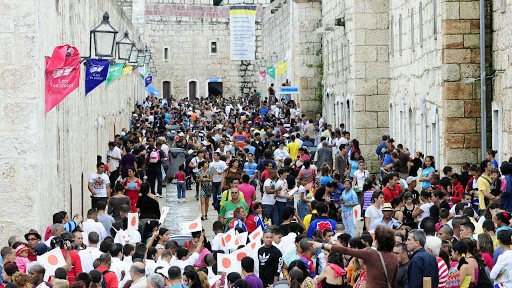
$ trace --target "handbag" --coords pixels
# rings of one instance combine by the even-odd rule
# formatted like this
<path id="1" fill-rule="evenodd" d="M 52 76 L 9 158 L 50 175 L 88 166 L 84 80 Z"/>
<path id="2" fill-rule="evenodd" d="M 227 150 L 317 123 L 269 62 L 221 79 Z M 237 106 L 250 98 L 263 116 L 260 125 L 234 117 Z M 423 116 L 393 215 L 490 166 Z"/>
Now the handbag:
<path id="1" fill-rule="evenodd" d="M 379 255 L 382 265 L 383 266 L 386 279 L 387 285 L 388 283 L 388 288 L 392 288 L 391 284 L 389 283 L 389 279 L 386 266 L 382 255 L 380 251 L 377 251 Z"/>

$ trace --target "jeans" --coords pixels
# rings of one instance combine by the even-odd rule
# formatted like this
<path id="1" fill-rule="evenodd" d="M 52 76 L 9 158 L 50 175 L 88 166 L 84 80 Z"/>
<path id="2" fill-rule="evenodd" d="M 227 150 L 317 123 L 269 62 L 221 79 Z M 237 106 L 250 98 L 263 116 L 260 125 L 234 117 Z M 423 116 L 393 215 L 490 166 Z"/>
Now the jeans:
<path id="1" fill-rule="evenodd" d="M 186 183 L 184 182 L 178 182 L 177 185 L 177 195 L 178 199 L 184 199 L 185 197 L 186 187 Z"/>
<path id="2" fill-rule="evenodd" d="M 148 180 L 150 187 L 150 189 L 151 193 L 155 194 L 162 195 L 162 175 L 161 170 L 155 171 L 148 170 L 147 173 Z M 157 183 L 157 193 L 155 193 L 155 180 Z"/>
<path id="3" fill-rule="evenodd" d="M 281 225 L 282 221 L 281 216 L 282 216 L 282 212 L 284 207 L 287 206 L 287 202 L 282 202 L 276 201 L 274 211 L 275 209 L 275 216 L 274 214 L 273 224 L 277 226 L 280 225 Z"/>
<path id="4" fill-rule="evenodd" d="M 356 235 L 356 230 L 354 216 L 353 211 L 348 211 L 350 212 L 342 212 L 342 221 L 345 227 L 345 231 L 353 237 L 357 236 Z"/>
<path id="5" fill-rule="evenodd" d="M 308 204 L 300 200 L 299 200 L 297 204 L 297 212 L 299 216 L 303 221 L 305 217 L 305 216 L 309 214 L 310 212 L 310 210 Z"/>
<path id="6" fill-rule="evenodd" d="M 264 204 L 262 204 L 263 212 L 263 216 L 264 220 L 267 219 L 271 219 L 273 225 L 274 207 L 274 205 Z"/>
<path id="7" fill-rule="evenodd" d="M 221 190 L 221 182 L 212 182 L 212 194 L 213 202 L 212 204 L 215 210 L 219 211 L 220 209 L 220 200 L 218 199 L 218 195 L 221 195 L 222 191 Z"/>
<path id="8" fill-rule="evenodd" d="M 294 207 L 295 206 L 294 199 L 291 199 L 286 202 L 286 206 Z"/>

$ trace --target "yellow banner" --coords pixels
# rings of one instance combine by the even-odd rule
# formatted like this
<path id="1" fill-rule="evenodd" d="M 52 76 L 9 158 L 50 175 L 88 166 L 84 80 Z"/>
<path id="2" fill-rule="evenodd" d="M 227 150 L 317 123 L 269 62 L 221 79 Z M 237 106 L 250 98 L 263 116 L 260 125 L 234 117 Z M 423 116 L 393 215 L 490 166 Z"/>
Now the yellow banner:
<path id="1" fill-rule="evenodd" d="M 242 9 L 232 9 L 229 11 L 229 15 L 241 15 L 252 16 L 256 16 L 256 10 Z"/>
<path id="2" fill-rule="evenodd" d="M 278 76 L 280 76 L 286 72 L 287 70 L 287 63 L 285 62 L 278 62 L 277 65 L 277 72 Z"/>
<path id="3" fill-rule="evenodd" d="M 122 74 L 119 78 L 121 79 L 131 72 L 132 72 L 133 68 L 133 66 L 127 66 L 122 69 Z"/>

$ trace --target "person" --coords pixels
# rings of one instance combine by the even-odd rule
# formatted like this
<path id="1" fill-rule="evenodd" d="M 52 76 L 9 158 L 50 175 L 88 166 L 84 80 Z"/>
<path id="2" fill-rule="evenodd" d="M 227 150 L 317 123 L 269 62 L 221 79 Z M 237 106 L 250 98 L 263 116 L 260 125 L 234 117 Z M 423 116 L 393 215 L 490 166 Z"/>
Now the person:
<path id="1" fill-rule="evenodd" d="M 499 196 L 497 197 L 491 194 L 492 179 L 490 177 L 490 172 L 493 167 L 488 160 L 485 160 L 480 163 L 480 168 L 482 172 L 481 176 L 477 179 L 478 191 L 478 199 L 479 203 L 478 208 L 482 213 L 485 209 L 489 201 L 499 201 Z"/>
<path id="2" fill-rule="evenodd" d="M 262 280 L 255 275 L 254 272 L 254 268 L 255 264 L 254 259 L 248 256 L 242 258 L 241 263 L 242 271 L 242 275 L 243 279 L 247 282 L 249 288 L 264 288 Z"/>
<path id="3" fill-rule="evenodd" d="M 498 168 L 498 163 L 495 159 L 497 152 L 496 150 L 492 150 L 490 149 L 486 151 L 486 159 L 494 168 Z"/>
<path id="4" fill-rule="evenodd" d="M 34 229 L 30 229 L 30 231 L 24 235 L 24 237 L 27 242 L 27 247 L 29 248 L 28 255 L 28 259 L 32 262 L 37 260 L 36 250 L 36 246 L 41 242 L 42 238 L 40 234 Z M 0 272 L 1 270 L 1 264 L 0 266 Z M 0 281 L 1 283 L 1 279 L 0 277 Z"/>
<path id="5" fill-rule="evenodd" d="M 354 218 L 354 210 L 353 212 L 355 206 L 359 205 L 358 198 L 357 194 L 353 190 L 351 185 L 351 181 L 348 179 L 344 179 L 344 189 L 341 196 L 340 200 L 341 206 L 342 204 L 341 210 L 341 214 L 343 223 L 345 227 L 347 233 L 354 237 L 356 236 L 356 230 Z"/>
<path id="6" fill-rule="evenodd" d="M 306 186 L 308 182 L 307 178 L 303 177 L 300 177 L 298 183 L 299 181 L 299 188 L 298 192 L 299 196 L 299 200 L 297 203 L 297 207 L 298 213 L 300 218 L 304 221 L 306 217 L 310 212 L 310 209 L 315 210 L 312 207 L 313 195 L 306 188 Z M 306 227 L 307 229 L 307 224 Z"/>
<path id="7" fill-rule="evenodd" d="M 133 288 L 146 288 L 147 286 L 147 280 L 145 274 L 145 266 L 143 263 L 139 262 L 134 262 L 136 263 L 133 263 L 129 271 L 130 276 L 133 281 L 130 287 Z"/>
<path id="8" fill-rule="evenodd" d="M 222 223 L 226 223 L 233 218 L 233 213 L 236 207 L 241 206 L 245 207 L 245 211 L 249 211 L 247 203 L 241 200 L 239 195 L 240 193 L 237 188 L 234 190 L 227 191 L 229 192 L 231 196 L 231 200 L 226 202 L 222 206 L 220 213 L 219 211 L 219 216 Z M 234 182 L 234 184 L 238 185 L 238 183 Z"/>
<path id="9" fill-rule="evenodd" d="M 308 233 L 307 231 L 308 238 L 313 238 L 313 231 L 318 230 L 322 231 L 326 229 L 331 229 L 333 232 L 336 226 L 336 221 L 332 219 L 327 216 L 328 210 L 328 208 L 326 204 L 322 202 L 320 202 L 316 205 L 316 209 L 319 216 L 314 220 L 311 222 L 308 228 Z"/>
<path id="10" fill-rule="evenodd" d="M 142 182 L 137 176 L 135 168 L 131 167 L 130 167 L 128 168 L 127 169 L 127 175 L 128 175 L 122 182 L 122 186 L 124 187 L 125 191 L 125 195 L 129 197 L 130 199 L 131 209 L 132 213 L 136 213 L 136 205 L 139 197 L 139 193 Z"/>
<path id="11" fill-rule="evenodd" d="M 448 267 L 443 259 L 439 257 L 442 244 L 442 240 L 440 238 L 433 236 L 427 236 L 426 238 L 425 249 L 426 251 L 436 257 L 436 259 L 438 266 L 438 272 L 439 278 L 438 287 L 446 287 L 448 279 Z"/>
<path id="12" fill-rule="evenodd" d="M 149 194 L 150 186 L 146 183 L 142 183 L 140 191 L 141 195 L 138 200 L 137 205 L 137 211 L 139 214 L 139 221 L 144 222 L 146 221 L 140 221 L 143 219 L 159 219 L 161 215 L 158 201 L 151 197 Z"/>
<path id="13" fill-rule="evenodd" d="M 398 267 L 398 261 L 396 256 L 392 253 L 394 245 L 394 233 L 388 227 L 379 226 L 375 231 L 375 240 L 377 249 L 369 249 L 365 250 L 348 248 L 341 245 L 335 245 L 315 242 L 315 247 L 330 251 L 332 253 L 334 252 L 352 256 L 363 260 L 366 266 L 367 280 L 366 287 L 396 287 Z"/>
<path id="14" fill-rule="evenodd" d="M 108 235 L 110 230 L 112 226 L 115 222 L 115 219 L 110 215 L 106 213 L 106 203 L 101 201 L 97 203 L 97 221 L 103 225 Z"/>
<path id="15" fill-rule="evenodd" d="M 287 202 L 294 199 L 294 195 L 288 195 L 288 190 L 289 192 L 287 178 L 289 174 L 288 171 L 281 167 L 278 171 L 279 178 L 276 183 L 276 189 L 280 189 L 275 193 L 276 200 L 274 208 L 276 210 L 274 216 L 277 218 L 273 219 L 273 224 L 277 226 L 281 225 L 282 223 L 281 215 L 283 214 L 283 209 L 287 206 Z"/>
<path id="16" fill-rule="evenodd" d="M 100 238 L 99 239 L 99 234 L 93 231 L 88 234 L 88 242 L 89 244 L 85 250 L 79 251 L 79 254 L 81 262 L 83 272 L 89 273 L 90 271 L 94 269 L 93 264 L 94 260 L 100 257 L 102 253 L 99 249 L 98 245 Z"/>
<path id="17" fill-rule="evenodd" d="M 168 272 L 167 273 L 169 281 L 167 287 L 174 288 L 184 288 L 183 284 L 182 283 L 182 276 L 180 268 L 176 266 L 172 266 L 168 268 Z"/>
<path id="18" fill-rule="evenodd" d="M 251 182 L 251 178 L 249 175 L 245 174 L 243 175 L 242 176 L 242 184 L 238 184 L 238 190 L 244 195 L 244 199 L 248 202 L 251 203 L 256 200 L 256 191 L 254 186 L 250 184 Z"/>
<path id="19" fill-rule="evenodd" d="M 297 270 L 301 272 L 302 276 L 301 281 L 299 280 L 300 284 L 301 283 L 300 287 L 303 288 L 312 288 L 316 287 L 314 279 L 309 276 L 309 273 L 306 265 L 301 260 L 297 259 L 292 261 L 291 261 L 288 266 L 288 270 L 291 272 Z"/>
<path id="20" fill-rule="evenodd" d="M 384 196 L 382 192 L 380 191 L 374 191 L 371 198 L 372 205 L 371 205 L 366 209 L 365 214 L 365 226 L 367 230 L 371 233 L 375 232 L 372 228 L 375 224 L 383 218 L 382 207 L 384 203 Z"/>
<path id="21" fill-rule="evenodd" d="M 198 166 L 199 170 L 197 181 L 201 182 L 201 191 L 200 195 L 201 203 L 201 220 L 204 221 L 208 219 L 207 216 L 208 215 L 209 201 L 212 193 L 212 189 L 213 173 L 209 168 L 208 161 L 204 160 L 199 162 Z"/>
<path id="22" fill-rule="evenodd" d="M 115 193 L 114 194 L 110 199 L 109 204 L 109 211 L 112 215 L 115 220 L 118 221 L 122 218 L 121 215 L 121 207 L 124 205 L 128 205 L 130 208 L 128 212 L 131 212 L 132 207 L 130 198 L 128 196 L 124 195 L 124 187 L 121 185 L 117 185 L 114 189 Z M 137 202 L 139 197 L 137 192 Z"/>
<path id="23" fill-rule="evenodd" d="M 184 171 L 185 168 L 183 164 L 179 166 L 179 170 L 175 173 L 174 178 L 176 179 L 177 183 L 177 189 L 178 203 L 185 202 L 186 200 L 186 194 L 185 196 L 186 190 L 186 175 Z"/>
<path id="24" fill-rule="evenodd" d="M 264 229 L 265 231 L 265 227 L 263 219 L 261 217 L 263 209 L 261 203 L 257 201 L 256 201 L 251 204 L 249 212 L 249 215 L 247 216 L 245 224 L 248 232 L 251 233 L 257 229 L 259 226 L 263 232 Z"/>
<path id="25" fill-rule="evenodd" d="M 427 252 L 424 248 L 426 241 L 426 235 L 422 230 L 414 229 L 409 232 L 406 243 L 409 253 L 412 253 L 407 273 L 408 283 L 408 287 L 413 288 L 418 288 L 423 287 L 423 277 L 431 277 L 432 287 L 438 287 L 439 279 L 438 268 L 438 264 L 435 257 Z"/>
<path id="26" fill-rule="evenodd" d="M 92 232 L 96 232 L 99 235 L 100 239 L 100 243 L 109 235 L 106 230 L 104 226 L 101 223 L 97 222 L 97 219 L 98 213 L 96 209 L 89 209 L 87 213 L 87 219 L 82 225 L 84 240 L 84 244 L 88 246 L 88 234 Z"/>
<path id="27" fill-rule="evenodd" d="M 327 259 L 327 263 L 320 275 L 318 275 L 315 279 L 317 283 L 322 283 L 322 288 L 341 288 L 343 283 L 344 283 L 346 272 L 343 268 L 342 255 L 338 253 L 333 252 L 328 255 Z"/>
<path id="28" fill-rule="evenodd" d="M 102 275 L 104 280 L 103 280 L 106 284 L 106 288 L 117 288 L 119 283 L 119 281 L 118 277 L 115 272 L 109 270 L 111 267 L 112 259 L 109 253 L 104 253 L 100 255 L 99 260 L 99 266 L 95 269 L 98 270 Z"/>
<path id="29" fill-rule="evenodd" d="M 495 287 L 512 287 L 512 278 L 509 273 L 512 271 L 512 261 L 509 260 L 512 259 L 512 250 L 510 249 L 511 241 L 512 231 L 508 230 L 502 230 L 497 235 L 500 246 L 503 251 L 503 253 L 499 256 L 497 261 L 494 265 L 491 271 L 490 275 L 490 279 L 494 281 Z"/>
<path id="30" fill-rule="evenodd" d="M 426 156 L 423 165 L 421 172 L 421 176 L 419 177 L 419 181 L 422 182 L 422 189 L 427 189 L 432 186 L 431 185 L 430 181 L 435 171 L 435 169 L 433 165 L 434 160 L 434 156 Z"/>
<path id="31" fill-rule="evenodd" d="M 391 203 L 384 203 L 382 210 L 383 216 L 381 220 L 379 221 L 374 222 L 374 223 L 370 230 L 375 230 L 377 226 L 386 226 L 394 231 L 399 229 L 401 227 L 401 223 L 399 223 L 399 221 L 392 217 L 394 211 L 391 205 Z"/>
<path id="32" fill-rule="evenodd" d="M 100 201 L 107 203 L 110 196 L 110 182 L 109 178 L 105 173 L 105 164 L 102 162 L 98 162 L 96 166 L 96 173 L 92 173 L 89 177 L 88 185 L 88 189 L 91 194 L 91 200 L 92 208 L 96 208 L 97 203 Z"/>
<path id="33" fill-rule="evenodd" d="M 231 161 L 229 161 L 228 167 L 224 172 L 223 177 L 223 181 L 222 186 L 225 187 L 230 187 L 231 183 L 232 182 L 236 180 L 239 183 L 241 179 L 243 172 L 239 167 L 239 161 L 236 159 L 231 159 Z"/>
<path id="34" fill-rule="evenodd" d="M 247 229 L 245 223 L 247 215 L 247 210 L 242 206 L 237 206 L 233 211 L 233 216 L 232 218 L 227 220 L 226 225 L 226 230 L 230 230 L 230 229 L 238 227 L 242 229 L 244 233 L 245 231 L 246 233 Z"/>
<path id="35" fill-rule="evenodd" d="M 161 150 L 162 144 L 159 140 L 156 143 L 156 147 L 152 149 L 148 149 L 147 160 L 147 178 L 150 188 L 152 194 L 158 196 L 156 197 L 162 198 L 163 173 L 162 175 L 163 168 L 162 165 L 166 161 L 166 157 L 165 153 Z M 155 191 L 155 181 L 157 186 Z"/>
<path id="36" fill-rule="evenodd" d="M 36 263 L 36 264 L 31 265 L 28 271 L 28 273 L 31 277 L 30 281 L 34 288 L 50 288 L 53 286 L 48 282 L 44 281 L 44 278 L 46 270 L 42 265 Z"/>
<path id="37" fill-rule="evenodd" d="M 263 283 L 264 287 L 270 285 L 279 280 L 279 276 L 283 268 L 283 261 L 282 254 L 279 249 L 275 246 L 273 244 L 274 233 L 272 229 L 266 229 L 264 232 L 262 240 L 263 240 L 263 246 L 258 249 L 259 269 L 259 276 Z"/>
<path id="38" fill-rule="evenodd" d="M 476 273 L 478 270 L 478 264 L 471 253 L 467 245 L 471 240 L 466 241 L 465 240 L 459 241 L 453 244 L 452 251 L 452 259 L 458 262 L 457 269 L 459 270 L 460 288 L 475 287 L 477 281 L 476 277 L 477 277 Z"/>
<path id="39" fill-rule="evenodd" d="M 119 167 L 121 158 L 122 158 L 121 150 L 120 148 L 116 146 L 114 141 L 108 142 L 107 161 L 110 173 L 109 182 L 111 183 L 115 183 L 118 178 L 120 174 Z"/>
<path id="40" fill-rule="evenodd" d="M 33 287 L 30 281 L 31 280 L 31 276 L 22 272 L 17 271 L 12 277 L 12 279 L 17 288 L 31 288 Z"/>
<path id="41" fill-rule="evenodd" d="M 409 257 L 407 252 L 407 246 L 403 243 L 396 243 L 393 249 L 393 252 L 396 256 L 398 260 L 399 268 L 398 266 L 397 281 L 397 288 L 406 288 L 407 286 L 408 281 L 407 274 L 409 262 Z"/>
<path id="42" fill-rule="evenodd" d="M 183 271 L 183 283 L 189 288 L 203 288 L 201 287 L 201 283 L 199 277 L 199 276 L 196 271 L 193 270 Z"/>
<path id="43" fill-rule="evenodd" d="M 164 279 L 162 275 L 158 274 L 154 273 L 156 274 L 152 274 L 147 277 L 147 288 L 165 288 L 164 283 Z M 204 275 L 204 272 L 200 272 L 203 273 Z M 207 287 L 209 288 L 209 286 Z"/>
<path id="44" fill-rule="evenodd" d="M 360 160 L 358 163 L 358 169 L 354 172 L 353 177 L 353 186 L 362 188 L 364 185 L 366 178 L 371 174 L 366 170 L 365 169 L 365 162 L 364 160 Z"/>
<path id="45" fill-rule="evenodd" d="M 269 178 L 265 180 L 263 187 L 264 187 L 264 193 L 261 201 L 263 209 L 263 216 L 265 220 L 269 219 L 273 222 L 277 220 L 275 216 L 276 212 L 275 211 L 275 205 L 276 199 L 275 195 L 282 189 L 276 186 L 277 171 L 272 169 L 268 171 Z"/>

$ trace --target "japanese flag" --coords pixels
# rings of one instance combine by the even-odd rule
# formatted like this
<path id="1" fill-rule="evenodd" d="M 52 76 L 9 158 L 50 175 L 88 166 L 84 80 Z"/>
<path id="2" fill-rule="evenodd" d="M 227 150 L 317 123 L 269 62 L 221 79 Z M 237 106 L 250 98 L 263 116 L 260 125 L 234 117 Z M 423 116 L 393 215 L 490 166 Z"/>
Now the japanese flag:
<path id="1" fill-rule="evenodd" d="M 138 213 L 128 213 L 128 229 L 138 230 L 138 226 L 139 222 Z"/>
<path id="2" fill-rule="evenodd" d="M 245 247 L 249 247 L 252 251 L 253 253 L 257 258 L 258 249 L 262 246 L 261 241 L 255 241 L 250 243 Z"/>
<path id="3" fill-rule="evenodd" d="M 362 219 L 361 210 L 361 205 L 355 205 L 353 211 L 354 217 L 353 217 L 355 222 L 360 221 L 361 217 Z"/>
<path id="4" fill-rule="evenodd" d="M 247 256 L 253 258 L 253 259 L 257 258 L 257 253 L 255 254 L 253 250 L 252 250 L 250 246 L 245 246 L 245 247 L 240 249 L 233 252 L 232 255 L 235 255 L 236 260 L 240 262 L 243 258 Z M 257 263 L 256 261 L 255 263 Z"/>
<path id="5" fill-rule="evenodd" d="M 238 237 L 241 243 L 241 245 L 246 245 L 248 237 L 248 232 L 243 232 L 238 235 Z"/>
<path id="6" fill-rule="evenodd" d="M 232 229 L 231 229 L 226 233 L 224 235 L 221 239 L 221 244 L 225 249 L 229 249 L 236 248 L 236 240 L 237 242 L 237 239 L 240 244 L 240 239 L 238 239 L 237 234 L 234 228 Z"/>
<path id="7" fill-rule="evenodd" d="M 259 227 L 251 233 L 248 237 L 250 242 L 260 242 L 263 235 L 263 231 L 262 231 L 261 227 Z"/>
<path id="8" fill-rule="evenodd" d="M 52 276 L 53 276 L 56 269 L 60 267 L 66 266 L 66 262 L 64 258 L 60 249 L 61 248 L 56 248 L 40 256 L 37 256 L 37 262 L 41 264 L 45 269 L 46 271 L 44 276 L 47 281 L 51 275 Z"/>
<path id="9" fill-rule="evenodd" d="M 202 226 L 200 217 L 199 217 L 194 220 L 189 222 L 187 222 L 183 223 L 183 232 L 185 233 L 189 233 L 197 231 L 202 231 Z"/>
<path id="10" fill-rule="evenodd" d="M 217 254 L 217 264 L 218 272 L 227 272 L 225 273 L 236 272 L 241 273 L 241 266 L 240 261 L 238 261 L 235 254 Z"/>

